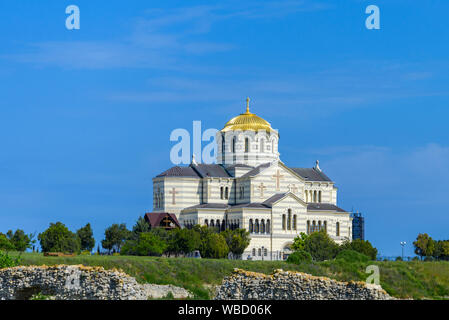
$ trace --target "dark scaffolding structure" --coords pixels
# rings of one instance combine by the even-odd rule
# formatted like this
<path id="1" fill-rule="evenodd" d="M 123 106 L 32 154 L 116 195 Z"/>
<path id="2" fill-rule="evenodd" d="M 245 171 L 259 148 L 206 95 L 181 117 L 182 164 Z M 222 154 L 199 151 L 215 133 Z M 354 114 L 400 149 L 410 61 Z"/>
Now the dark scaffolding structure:
<path id="1" fill-rule="evenodd" d="M 365 221 L 363 215 L 362 217 L 362 213 L 356 212 L 357 213 L 352 213 L 351 216 L 353 218 L 352 223 L 352 239 L 354 240 L 358 239 L 365 240 Z"/>

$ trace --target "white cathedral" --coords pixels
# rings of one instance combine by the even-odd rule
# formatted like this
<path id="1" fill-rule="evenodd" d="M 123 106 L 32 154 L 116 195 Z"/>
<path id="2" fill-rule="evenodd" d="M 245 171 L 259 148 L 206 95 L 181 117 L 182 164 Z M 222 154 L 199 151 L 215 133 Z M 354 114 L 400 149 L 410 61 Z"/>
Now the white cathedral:
<path id="1" fill-rule="evenodd" d="M 189 228 L 197 224 L 223 229 L 228 228 L 244 228 L 250 232 L 251 242 L 241 258 L 257 260 L 282 260 L 288 256 L 293 239 L 302 232 L 309 234 L 315 231 L 324 230 L 338 243 L 352 239 L 352 219 L 350 213 L 337 206 L 337 188 L 332 180 L 324 174 L 317 161 L 315 167 L 311 168 L 288 167 L 282 162 L 278 151 L 279 135 L 267 121 L 249 111 L 249 99 L 247 99 L 247 111 L 228 121 L 222 130 L 218 131 L 216 138 L 217 146 L 217 164 L 198 164 L 193 157 L 191 165 L 185 167 L 175 166 L 153 178 L 153 213 L 147 215 L 167 213 L 167 217 L 173 217 L 181 227 Z"/>

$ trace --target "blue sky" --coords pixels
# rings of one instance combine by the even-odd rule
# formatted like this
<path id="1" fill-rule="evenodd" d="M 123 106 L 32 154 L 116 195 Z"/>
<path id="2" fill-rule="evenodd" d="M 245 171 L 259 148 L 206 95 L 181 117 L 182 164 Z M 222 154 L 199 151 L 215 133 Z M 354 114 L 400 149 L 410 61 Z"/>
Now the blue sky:
<path id="1" fill-rule="evenodd" d="M 362 211 L 366 218 L 366 235 L 383 255 L 400 255 L 400 241 L 407 241 L 406 254 L 413 255 L 412 242 L 419 232 L 426 232 L 437 239 L 449 239 L 449 149 L 447 120 L 449 116 L 449 54 L 447 14 L 449 5 L 448 1 L 381 1 L 207 1 L 23 1 L 3 1 L 0 7 L 0 177 L 0 232 L 21 227 L 28 232 L 42 232 L 51 222 L 62 221 L 74 231 L 90 221 L 99 242 L 108 224 L 125 222 L 130 228 L 137 218 L 152 207 L 152 178 L 171 166 L 169 152 L 174 143 L 169 140 L 170 132 L 178 127 L 192 130 L 192 120 L 202 120 L 203 129 L 221 128 L 228 119 L 244 111 L 246 97 L 251 96 L 251 110 L 271 122 L 280 132 L 281 159 L 289 166 L 312 167 L 318 158 L 322 168 L 339 186 L 339 206 Z M 81 29 L 69 31 L 65 28 L 65 7 L 77 4 L 81 12 Z M 381 12 L 381 30 L 367 30 L 365 8 L 371 4 L 379 5 Z"/>

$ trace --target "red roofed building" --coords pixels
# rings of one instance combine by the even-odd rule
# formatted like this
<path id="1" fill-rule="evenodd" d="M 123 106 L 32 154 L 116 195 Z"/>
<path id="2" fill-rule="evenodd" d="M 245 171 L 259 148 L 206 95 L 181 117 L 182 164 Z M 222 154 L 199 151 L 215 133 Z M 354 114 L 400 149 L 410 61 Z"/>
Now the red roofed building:
<path id="1" fill-rule="evenodd" d="M 151 229 L 154 228 L 162 228 L 166 230 L 172 230 L 170 229 L 180 228 L 180 225 L 177 219 L 175 214 L 168 213 L 162 212 L 153 212 L 149 213 L 146 213 L 144 218 L 149 224 Z"/>

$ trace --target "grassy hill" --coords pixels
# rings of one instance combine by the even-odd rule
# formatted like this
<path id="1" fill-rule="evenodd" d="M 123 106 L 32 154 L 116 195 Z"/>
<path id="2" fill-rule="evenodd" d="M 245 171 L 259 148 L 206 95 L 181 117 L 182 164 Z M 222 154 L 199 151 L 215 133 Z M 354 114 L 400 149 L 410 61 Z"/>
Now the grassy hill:
<path id="1" fill-rule="evenodd" d="M 449 262 L 391 262 L 378 261 L 365 263 L 360 262 L 352 263 L 336 260 L 296 265 L 280 261 L 254 261 L 170 258 L 123 256 L 90 256 L 62 257 L 46 257 L 38 253 L 23 253 L 22 258 L 22 265 L 29 265 L 81 264 L 91 266 L 102 266 L 107 269 L 118 268 L 133 276 L 140 282 L 146 282 L 160 284 L 171 284 L 183 287 L 192 291 L 198 299 L 209 299 L 212 286 L 220 284 L 224 277 L 230 274 L 236 268 L 269 274 L 275 269 L 280 269 L 305 272 L 317 276 L 324 276 L 338 280 L 347 281 L 354 280 L 363 281 L 369 276 L 365 272 L 367 265 L 374 264 L 379 266 L 381 286 L 391 295 L 400 298 L 427 299 L 449 299 Z"/>

